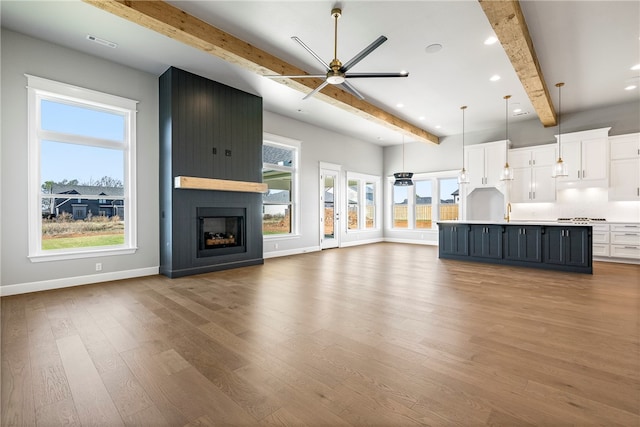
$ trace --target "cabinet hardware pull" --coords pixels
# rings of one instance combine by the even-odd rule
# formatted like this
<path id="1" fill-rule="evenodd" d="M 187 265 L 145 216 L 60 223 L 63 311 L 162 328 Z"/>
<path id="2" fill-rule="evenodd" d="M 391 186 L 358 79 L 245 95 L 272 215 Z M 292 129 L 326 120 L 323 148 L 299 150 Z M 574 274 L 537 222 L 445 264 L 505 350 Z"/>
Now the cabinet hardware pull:
<path id="1" fill-rule="evenodd" d="M 577 171 L 578 179 L 580 179 L 581 175 L 581 171 L 579 170 Z"/>
<path id="2" fill-rule="evenodd" d="M 640 249 L 638 247 L 634 246 L 624 246 L 625 249 L 633 249 L 635 250 Z"/>
<path id="3" fill-rule="evenodd" d="M 637 234 L 633 233 L 626 233 L 623 235 L 630 236 L 637 236 Z"/>
<path id="4" fill-rule="evenodd" d="M 582 173 L 582 178 L 585 178 L 586 176 L 585 170 L 583 170 Z"/>

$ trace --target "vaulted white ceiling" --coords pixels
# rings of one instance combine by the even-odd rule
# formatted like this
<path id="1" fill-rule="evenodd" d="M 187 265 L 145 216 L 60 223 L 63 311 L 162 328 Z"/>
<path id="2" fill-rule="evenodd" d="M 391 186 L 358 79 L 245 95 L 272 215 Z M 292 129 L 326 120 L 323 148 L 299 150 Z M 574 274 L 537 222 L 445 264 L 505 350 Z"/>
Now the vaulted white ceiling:
<path id="1" fill-rule="evenodd" d="M 500 43 L 487 46 L 482 42 L 494 32 L 478 1 L 235 1 L 169 1 L 172 5 L 309 73 L 322 72 L 320 64 L 290 37 L 297 36 L 328 63 L 333 57 L 333 20 L 330 15 L 332 7 L 341 6 L 343 14 L 338 23 L 338 58 L 344 63 L 382 34 L 389 40 L 353 68 L 353 72 L 409 71 L 409 78 L 349 80 L 370 103 L 438 136 L 458 134 L 462 131 L 460 105 L 467 105 L 465 130 L 469 132 L 503 126 L 505 118 L 504 95 L 511 94 L 510 105 L 520 104 L 523 113 L 510 117 L 509 121 L 536 120 L 536 112 Z M 402 138 L 398 132 L 349 113 L 316 98 L 302 101 L 303 93 L 256 74 L 80 1 L 5 1 L 0 2 L 3 27 L 76 49 L 158 75 L 172 65 L 262 96 L 265 109 L 381 145 L 399 144 Z M 533 1 L 520 2 L 540 65 L 553 101 L 557 101 L 556 82 L 563 81 L 562 104 L 563 114 L 639 100 L 639 89 L 625 91 L 624 87 L 633 82 L 637 85 L 640 72 L 629 69 L 640 62 L 640 1 Z M 118 44 L 115 50 L 86 40 L 89 34 Z M 439 52 L 428 53 L 426 47 L 433 44 L 443 45 Z M 489 80 L 494 74 L 502 77 L 496 83 Z"/>

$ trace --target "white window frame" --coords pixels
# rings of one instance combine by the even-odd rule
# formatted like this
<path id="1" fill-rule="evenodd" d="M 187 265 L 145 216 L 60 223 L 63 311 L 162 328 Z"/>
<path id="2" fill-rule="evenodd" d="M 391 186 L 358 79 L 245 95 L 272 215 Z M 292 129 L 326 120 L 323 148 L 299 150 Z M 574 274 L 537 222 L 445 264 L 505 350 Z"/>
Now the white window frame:
<path id="1" fill-rule="evenodd" d="M 299 236 L 299 221 L 300 216 L 299 209 L 299 163 L 301 147 L 301 141 L 268 133 L 263 133 L 263 145 L 269 145 L 275 147 L 293 150 L 293 166 L 285 166 L 263 162 L 263 169 L 269 169 L 287 172 L 291 172 L 292 176 L 291 191 L 291 208 L 292 212 L 291 221 L 291 232 L 284 234 L 263 235 L 263 239 L 274 240 Z"/>
<path id="2" fill-rule="evenodd" d="M 47 79 L 26 74 L 27 80 L 28 112 L 28 197 L 29 249 L 28 258 L 33 262 L 54 261 L 128 254 L 136 253 L 137 247 L 136 150 L 136 125 L 137 101 Z M 119 149 L 123 151 L 124 165 L 123 186 L 124 184 L 125 228 L 124 244 L 104 247 L 75 248 L 60 250 L 42 250 L 41 241 L 42 237 L 41 184 L 40 168 L 41 154 L 40 148 L 42 140 L 64 141 L 84 145 Z M 81 106 L 94 108 L 123 115 L 125 124 L 125 134 L 122 142 L 116 142 L 89 137 L 42 130 L 40 126 L 41 122 L 41 100 L 75 104 Z M 103 196 L 86 196 L 86 198 L 98 198 Z"/>
<path id="3" fill-rule="evenodd" d="M 390 196 L 391 195 L 389 203 L 390 209 L 388 228 L 397 231 L 403 231 L 424 232 L 428 230 L 437 230 L 436 222 L 440 220 L 440 180 L 445 179 L 453 178 L 457 179 L 457 175 L 459 171 L 439 171 L 441 172 L 419 173 L 413 175 L 414 186 L 408 187 L 408 228 L 399 228 L 393 227 L 393 207 L 394 203 L 393 192 L 393 183 L 395 180 L 393 176 L 387 177 L 387 184 Z M 432 228 L 415 228 L 415 181 L 432 181 Z M 458 210 L 461 209 L 459 204 Z"/>
<path id="4" fill-rule="evenodd" d="M 350 233 L 356 232 L 360 233 L 365 232 L 374 232 L 379 230 L 381 226 L 382 209 L 381 196 L 381 186 L 382 180 L 380 176 L 371 175 L 347 171 L 344 189 L 345 187 L 345 205 L 347 208 L 347 216 L 348 214 L 349 201 L 348 199 L 349 181 L 358 181 L 358 227 L 353 229 L 348 229 L 348 221 L 344 221 L 345 232 Z M 373 183 L 375 187 L 374 195 L 375 199 L 374 228 L 366 228 L 366 183 Z"/>

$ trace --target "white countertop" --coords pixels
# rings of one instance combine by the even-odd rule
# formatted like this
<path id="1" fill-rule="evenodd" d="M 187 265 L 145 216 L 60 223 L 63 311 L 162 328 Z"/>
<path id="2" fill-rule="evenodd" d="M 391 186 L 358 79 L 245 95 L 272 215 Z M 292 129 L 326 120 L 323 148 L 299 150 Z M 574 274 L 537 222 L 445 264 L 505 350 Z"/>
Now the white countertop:
<path id="1" fill-rule="evenodd" d="M 446 220 L 444 221 L 437 221 L 438 224 L 467 224 L 474 225 L 472 224 L 487 225 L 538 225 L 561 226 L 592 226 L 600 224 L 610 224 L 606 222 L 594 222 L 586 224 L 582 224 L 569 222 L 560 222 L 553 220 L 511 220 L 507 222 L 506 220 L 469 220 L 465 221 L 459 220 Z"/>

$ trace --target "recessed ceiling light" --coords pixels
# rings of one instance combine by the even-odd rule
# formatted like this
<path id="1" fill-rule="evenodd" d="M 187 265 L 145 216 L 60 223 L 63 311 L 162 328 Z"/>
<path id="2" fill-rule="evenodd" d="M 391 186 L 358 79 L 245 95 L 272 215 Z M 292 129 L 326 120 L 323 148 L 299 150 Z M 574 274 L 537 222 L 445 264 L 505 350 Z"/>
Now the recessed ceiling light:
<path id="1" fill-rule="evenodd" d="M 103 39 L 97 37 L 92 35 L 87 35 L 86 38 L 87 40 L 106 46 L 112 48 L 116 48 L 118 45 L 116 43 Z"/>
<path id="2" fill-rule="evenodd" d="M 404 106 L 404 104 L 400 103 L 396 104 L 396 107 L 399 108 L 403 108 Z"/>
<path id="3" fill-rule="evenodd" d="M 425 48 L 425 52 L 429 54 L 431 54 L 439 52 L 443 48 L 442 44 L 436 43 L 434 43 L 429 45 Z"/>
<path id="4" fill-rule="evenodd" d="M 420 116 L 418 119 L 422 121 L 425 120 L 425 116 Z"/>
<path id="5" fill-rule="evenodd" d="M 489 80 L 493 82 L 495 82 L 501 79 L 502 78 L 498 75 L 495 75 L 491 76 Z"/>
<path id="6" fill-rule="evenodd" d="M 636 71 L 640 70 L 640 64 L 637 64 L 633 66 L 632 65 L 631 70 Z"/>
<path id="7" fill-rule="evenodd" d="M 436 125 L 435 127 L 436 129 L 440 129 L 441 127 L 441 125 Z"/>
<path id="8" fill-rule="evenodd" d="M 637 88 L 637 86 L 632 84 L 633 85 L 629 85 L 625 87 L 626 88 L 624 89 L 629 91 Z"/>
<path id="9" fill-rule="evenodd" d="M 489 36 L 484 42 L 485 45 L 490 45 L 494 44 L 498 41 L 497 37 L 493 36 Z"/>

